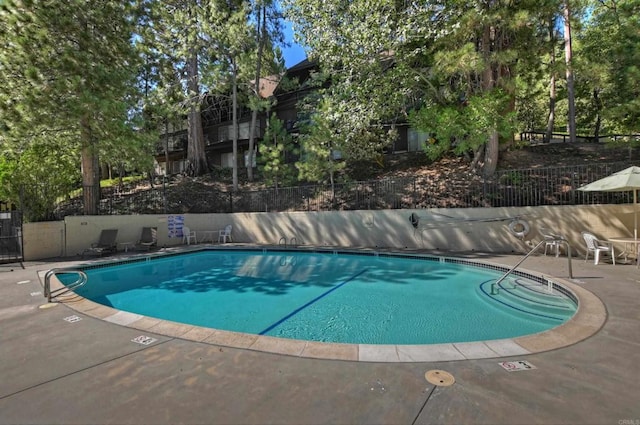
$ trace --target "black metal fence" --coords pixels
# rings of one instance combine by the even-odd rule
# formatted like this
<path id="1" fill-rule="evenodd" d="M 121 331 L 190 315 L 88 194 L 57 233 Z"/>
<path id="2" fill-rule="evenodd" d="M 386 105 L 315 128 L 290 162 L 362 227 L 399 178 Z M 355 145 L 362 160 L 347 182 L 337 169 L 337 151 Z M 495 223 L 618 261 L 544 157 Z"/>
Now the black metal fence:
<path id="1" fill-rule="evenodd" d="M 23 258 L 22 229 L 22 213 L 16 209 L 15 205 L 0 201 L 0 264 L 6 263 L 21 262 Z"/>
<path id="2" fill-rule="evenodd" d="M 364 210 L 427 208 L 511 207 L 554 205 L 565 205 L 631 203 L 633 198 L 631 192 L 584 192 L 575 190 L 584 184 L 594 181 L 630 166 L 630 162 L 596 164 L 509 170 L 499 171 L 489 179 L 470 174 L 444 180 L 418 176 L 337 184 L 333 188 L 329 185 L 314 185 L 234 192 L 218 190 L 206 185 L 191 191 L 167 190 L 167 185 L 158 185 L 152 189 L 142 190 L 103 190 L 99 213 L 104 215 L 117 214 L 161 214 L 307 211 Z M 82 199 L 76 199 L 59 206 L 57 213 L 58 217 L 82 214 Z"/>

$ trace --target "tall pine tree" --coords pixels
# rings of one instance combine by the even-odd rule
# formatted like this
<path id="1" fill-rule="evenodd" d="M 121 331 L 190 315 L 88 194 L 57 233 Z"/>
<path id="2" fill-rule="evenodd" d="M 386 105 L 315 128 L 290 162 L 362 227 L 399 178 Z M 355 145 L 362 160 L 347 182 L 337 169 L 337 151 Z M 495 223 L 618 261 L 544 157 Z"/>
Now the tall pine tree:
<path id="1" fill-rule="evenodd" d="M 24 144 L 62 135 L 80 151 L 82 174 L 84 214 L 97 214 L 100 197 L 99 186 L 99 154 L 117 143 L 124 143 L 137 136 L 129 120 L 134 104 L 132 89 L 135 81 L 137 57 L 132 42 L 135 19 L 133 4 L 116 0 L 95 0 L 90 7 L 82 0 L 10 0 L 0 6 L 0 37 L 3 45 L 0 54 L 0 120 L 5 127 L 5 140 L 11 143 L 18 153 L 26 148 Z"/>

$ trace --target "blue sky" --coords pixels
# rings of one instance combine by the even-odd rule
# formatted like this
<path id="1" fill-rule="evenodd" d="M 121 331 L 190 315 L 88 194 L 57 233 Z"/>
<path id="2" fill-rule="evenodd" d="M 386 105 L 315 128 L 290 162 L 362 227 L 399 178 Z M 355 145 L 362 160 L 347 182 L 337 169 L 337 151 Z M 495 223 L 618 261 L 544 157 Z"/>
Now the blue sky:
<path id="1" fill-rule="evenodd" d="M 285 66 L 288 68 L 300 62 L 306 58 L 306 55 L 304 49 L 301 45 L 295 43 L 294 38 L 293 31 L 291 25 L 287 20 L 284 23 L 285 26 L 284 31 L 285 39 L 292 45 L 289 47 L 282 47 L 283 54 L 285 61 Z"/>

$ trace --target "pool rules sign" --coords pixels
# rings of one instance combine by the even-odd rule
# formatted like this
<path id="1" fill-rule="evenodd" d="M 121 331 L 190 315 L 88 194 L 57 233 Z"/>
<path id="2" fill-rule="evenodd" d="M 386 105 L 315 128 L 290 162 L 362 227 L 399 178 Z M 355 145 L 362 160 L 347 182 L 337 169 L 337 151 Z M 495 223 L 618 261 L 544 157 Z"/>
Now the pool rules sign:
<path id="1" fill-rule="evenodd" d="M 527 361 L 506 361 L 504 362 L 499 362 L 499 365 L 503 367 L 508 372 L 528 370 L 537 369 L 534 365 Z"/>

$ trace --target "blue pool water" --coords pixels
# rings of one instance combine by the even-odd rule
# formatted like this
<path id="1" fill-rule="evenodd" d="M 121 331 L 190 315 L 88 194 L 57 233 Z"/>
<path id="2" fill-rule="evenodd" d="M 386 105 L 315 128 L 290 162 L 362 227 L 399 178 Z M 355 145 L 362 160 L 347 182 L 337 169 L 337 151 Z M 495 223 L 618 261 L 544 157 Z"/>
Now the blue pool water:
<path id="1" fill-rule="evenodd" d="M 558 326 L 570 318 L 576 311 L 576 303 L 559 291 L 548 292 L 545 285 L 517 276 L 504 281 L 497 297 L 490 294 L 490 285 L 504 272 L 460 264 L 403 257 L 294 252 L 232 251 L 211 250 L 84 270 L 89 278 L 87 285 L 76 289 L 77 294 L 94 301 L 121 310 L 178 322 L 226 330 L 288 338 L 329 342 L 379 344 L 422 344 L 475 341 L 515 337 L 539 332 Z"/>

